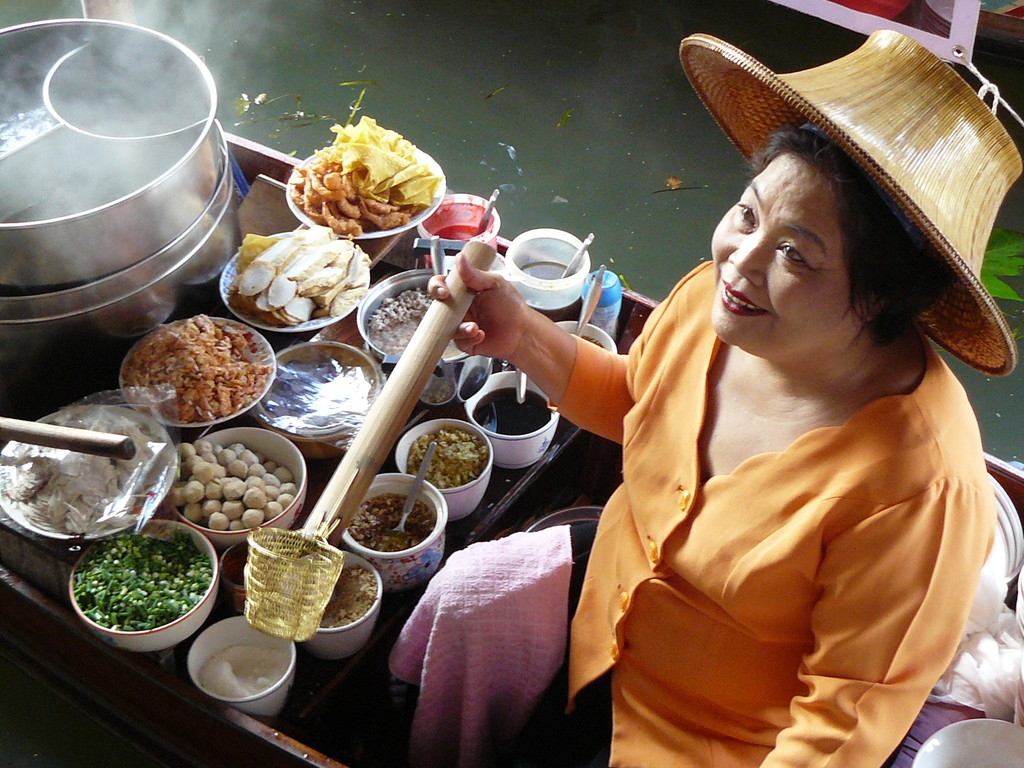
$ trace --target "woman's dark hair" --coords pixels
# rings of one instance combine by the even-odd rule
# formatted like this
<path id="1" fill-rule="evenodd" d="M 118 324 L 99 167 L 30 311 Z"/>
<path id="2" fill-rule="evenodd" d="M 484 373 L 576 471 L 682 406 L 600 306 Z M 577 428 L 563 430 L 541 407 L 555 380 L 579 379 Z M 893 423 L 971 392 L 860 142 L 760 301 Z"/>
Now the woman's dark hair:
<path id="1" fill-rule="evenodd" d="M 775 131 L 761 151 L 750 161 L 755 176 L 780 155 L 790 155 L 809 164 L 821 172 L 835 193 L 843 235 L 850 282 L 850 305 L 865 324 L 865 329 L 876 344 L 884 345 L 898 338 L 913 321 L 942 295 L 956 278 L 947 265 L 915 244 L 867 176 L 840 147 L 815 130 L 786 126 Z"/>

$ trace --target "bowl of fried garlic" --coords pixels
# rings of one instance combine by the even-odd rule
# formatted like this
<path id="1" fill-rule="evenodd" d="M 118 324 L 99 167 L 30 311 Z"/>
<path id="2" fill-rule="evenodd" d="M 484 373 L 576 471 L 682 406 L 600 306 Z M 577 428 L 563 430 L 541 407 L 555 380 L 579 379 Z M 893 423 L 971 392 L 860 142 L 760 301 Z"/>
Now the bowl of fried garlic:
<path id="1" fill-rule="evenodd" d="M 358 124 L 345 126 L 335 125 L 331 129 L 336 135 L 332 144 L 318 150 L 294 169 L 287 183 L 286 198 L 289 207 L 299 221 L 309 226 L 326 226 L 338 235 L 359 241 L 390 237 L 411 229 L 430 216 L 440 205 L 446 192 L 444 172 L 435 160 L 396 132 L 382 128 L 371 118 L 364 116 Z"/>

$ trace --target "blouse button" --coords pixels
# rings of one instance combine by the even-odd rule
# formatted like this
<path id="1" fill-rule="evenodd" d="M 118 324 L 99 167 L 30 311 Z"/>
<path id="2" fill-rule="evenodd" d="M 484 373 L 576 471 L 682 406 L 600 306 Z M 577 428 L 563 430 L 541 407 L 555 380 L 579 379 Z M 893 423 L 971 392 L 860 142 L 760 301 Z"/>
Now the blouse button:
<path id="1" fill-rule="evenodd" d="M 660 559 L 660 554 L 658 546 L 654 540 L 649 538 L 648 541 L 648 553 L 650 561 L 653 565 L 657 565 Z"/>
<path id="2" fill-rule="evenodd" d="M 622 591 L 620 594 L 620 608 L 622 612 L 626 611 L 629 605 L 630 597 L 628 592 Z"/>
<path id="3" fill-rule="evenodd" d="M 680 509 L 685 510 L 689 508 L 693 495 L 691 491 L 687 488 L 680 488 L 677 504 Z"/>
<path id="4" fill-rule="evenodd" d="M 610 647 L 610 655 L 613 661 L 618 661 L 620 655 L 620 651 L 619 646 L 617 642 L 613 640 Z"/>

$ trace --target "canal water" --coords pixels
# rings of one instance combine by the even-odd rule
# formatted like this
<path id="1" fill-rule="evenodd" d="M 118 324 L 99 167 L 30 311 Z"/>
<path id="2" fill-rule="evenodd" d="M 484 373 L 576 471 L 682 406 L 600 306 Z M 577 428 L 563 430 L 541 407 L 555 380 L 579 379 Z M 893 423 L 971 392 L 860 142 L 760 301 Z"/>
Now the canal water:
<path id="1" fill-rule="evenodd" d="M 135 0 L 137 22 L 176 37 L 206 59 L 219 87 L 220 119 L 228 130 L 302 158 L 331 140 L 330 125 L 364 114 L 408 137 L 443 165 L 450 190 L 487 196 L 497 187 L 504 237 L 537 227 L 557 227 L 582 237 L 594 232 L 593 261 L 621 274 L 631 288 L 661 299 L 679 277 L 707 256 L 711 231 L 747 179 L 741 159 L 694 97 L 676 58 L 679 40 L 691 32 L 710 32 L 738 45 L 781 72 L 812 66 L 854 49 L 863 37 L 763 0 L 492 0 L 485 2 L 402 0 L 192 0 L 187 3 Z M 0 765 L 9 766 L 148 765 L 141 757 L 125 758 L 115 737 L 51 703 L 52 695 L 0 662 Z M 1024 393 L 1024 369 L 1004 379 L 991 379 L 957 365 L 981 420 L 988 450 L 1007 459 L 1022 458 L 1019 403 Z M 0 3 L 0 27 L 50 18 L 81 17 L 79 0 L 21 0 Z M 975 62 L 1019 113 L 1024 111 L 1024 64 L 977 52 Z M 1024 193 L 1018 184 L 997 225 L 1024 231 Z M 68 758 L 67 742 L 88 746 L 88 758 Z M 1003 305 L 1015 328 L 1024 321 L 1015 303 Z M 1005 119 L 1019 145 L 1024 147 L 1024 128 Z M 34 729 L 30 720 L 50 723 Z"/>

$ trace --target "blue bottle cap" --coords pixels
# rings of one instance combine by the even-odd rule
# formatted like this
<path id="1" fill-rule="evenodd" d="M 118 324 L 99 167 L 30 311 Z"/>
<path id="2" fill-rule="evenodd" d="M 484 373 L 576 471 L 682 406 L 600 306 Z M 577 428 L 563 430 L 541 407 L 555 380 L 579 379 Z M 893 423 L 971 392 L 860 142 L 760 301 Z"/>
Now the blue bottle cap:
<path id="1" fill-rule="evenodd" d="M 622 293 L 621 281 L 616 273 L 610 270 L 606 269 L 603 275 L 601 289 L 601 293 L 598 303 L 599 307 L 609 306 L 621 301 Z M 590 276 L 596 275 L 596 271 L 593 271 Z"/>

